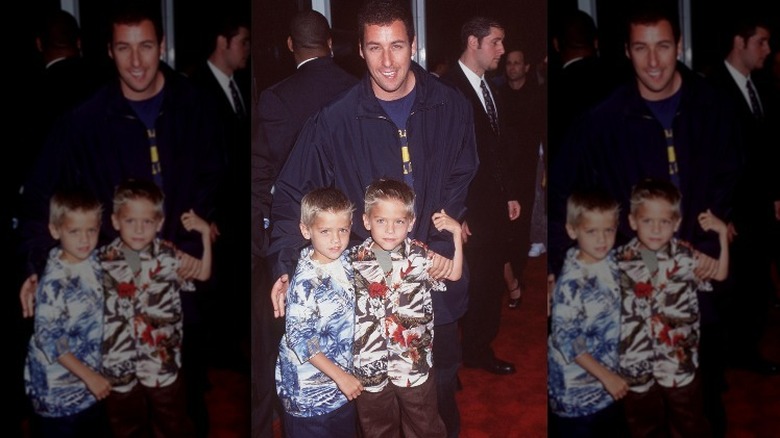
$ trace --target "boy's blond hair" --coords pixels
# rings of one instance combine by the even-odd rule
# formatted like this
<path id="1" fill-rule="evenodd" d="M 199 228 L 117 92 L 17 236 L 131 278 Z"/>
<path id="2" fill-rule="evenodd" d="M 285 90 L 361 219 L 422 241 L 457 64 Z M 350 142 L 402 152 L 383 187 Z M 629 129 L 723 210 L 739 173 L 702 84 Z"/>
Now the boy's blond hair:
<path id="1" fill-rule="evenodd" d="M 566 223 L 572 227 L 577 227 L 582 221 L 585 213 L 592 212 L 613 213 L 617 224 L 620 209 L 619 204 L 616 200 L 604 192 L 599 190 L 583 190 L 574 192 L 567 198 L 566 219 Z"/>
<path id="2" fill-rule="evenodd" d="M 681 194 L 678 188 L 669 181 L 647 178 L 636 184 L 632 189 L 630 201 L 630 212 L 633 216 L 639 207 L 644 202 L 648 200 L 660 199 L 668 202 L 672 206 L 673 218 L 676 220 L 681 218 Z"/>
<path id="3" fill-rule="evenodd" d="M 65 217 L 68 213 L 77 212 L 94 212 L 97 216 L 99 221 L 101 219 L 103 210 L 102 205 L 92 193 L 82 190 L 59 190 L 51 197 L 49 207 L 49 224 L 55 227 L 59 227 L 64 223 Z"/>
<path id="4" fill-rule="evenodd" d="M 301 201 L 301 217 L 300 222 L 307 227 L 311 227 L 313 225 L 317 215 L 322 212 L 329 212 L 334 214 L 343 213 L 347 213 L 351 217 L 355 210 L 354 206 L 349 200 L 344 193 L 335 188 L 329 187 L 316 189 L 306 194 Z"/>
<path id="5" fill-rule="evenodd" d="M 147 200 L 154 205 L 158 218 L 164 218 L 164 195 L 161 189 L 153 182 L 145 180 L 128 179 L 118 185 L 115 189 L 113 200 L 113 213 L 117 214 L 121 208 L 131 200 Z"/>
<path id="6" fill-rule="evenodd" d="M 405 207 L 407 211 L 407 218 L 411 220 L 415 218 L 414 206 L 415 202 L 415 192 L 405 183 L 400 181 L 389 179 L 381 179 L 374 182 L 368 186 L 364 199 L 364 213 L 368 215 L 375 204 L 380 200 L 396 200 L 402 203 Z"/>

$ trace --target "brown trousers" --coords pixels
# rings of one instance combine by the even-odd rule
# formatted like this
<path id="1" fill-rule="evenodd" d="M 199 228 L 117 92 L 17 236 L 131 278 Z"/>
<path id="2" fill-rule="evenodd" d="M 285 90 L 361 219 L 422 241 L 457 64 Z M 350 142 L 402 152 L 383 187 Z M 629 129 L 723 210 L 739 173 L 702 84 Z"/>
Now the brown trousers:
<path id="1" fill-rule="evenodd" d="M 697 375 L 691 383 L 682 387 L 674 388 L 666 388 L 654 383 L 648 392 L 642 393 L 629 392 L 624 399 L 624 406 L 629 429 L 632 437 L 652 438 L 656 437 L 689 438 L 699 437 L 703 438 L 712 436 L 710 426 L 704 415 L 701 378 Z"/>
<path id="2" fill-rule="evenodd" d="M 443 438 L 446 434 L 445 426 L 438 413 L 436 388 L 433 374 L 430 374 L 424 384 L 414 387 L 398 387 L 389 382 L 382 391 L 375 394 L 364 390 L 356 400 L 360 428 L 364 437 L 379 438 L 400 438 L 402 430 L 404 438 Z"/>
<path id="3" fill-rule="evenodd" d="M 194 427 L 186 411 L 186 402 L 184 385 L 180 375 L 173 384 L 159 388 L 151 388 L 138 384 L 128 393 L 111 392 L 106 399 L 106 408 L 112 430 L 116 438 L 187 438 L 194 437 Z"/>

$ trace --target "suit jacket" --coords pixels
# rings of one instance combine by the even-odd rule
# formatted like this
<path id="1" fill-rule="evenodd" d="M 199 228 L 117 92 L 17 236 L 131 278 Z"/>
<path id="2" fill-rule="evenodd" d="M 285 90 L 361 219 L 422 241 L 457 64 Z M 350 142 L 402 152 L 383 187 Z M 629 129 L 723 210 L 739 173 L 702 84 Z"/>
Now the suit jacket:
<path id="1" fill-rule="evenodd" d="M 512 191 L 516 184 L 512 182 L 507 164 L 506 153 L 499 134 L 494 133 L 489 118 L 476 92 L 458 63 L 441 79 L 457 87 L 472 105 L 474 117 L 474 126 L 479 162 L 479 166 L 476 175 L 471 183 L 466 201 L 467 213 L 465 218 L 473 235 L 468 243 L 473 246 L 491 246 L 506 239 L 509 232 L 509 223 L 507 201 L 519 199 Z M 498 113 L 500 132 L 506 127 L 505 122 L 509 118 L 498 92 L 487 79 Z"/>
<path id="2" fill-rule="evenodd" d="M 210 106 L 218 119 L 217 128 L 221 139 L 222 151 L 222 159 L 226 167 L 226 172 L 221 185 L 218 190 L 216 215 L 214 219 L 219 226 L 223 242 L 234 242 L 233 234 L 243 235 L 242 231 L 247 229 L 246 217 L 242 218 L 235 214 L 235 210 L 230 203 L 235 194 L 245 194 L 238 197 L 244 199 L 247 191 L 246 182 L 249 178 L 249 170 L 246 164 L 246 147 L 249 142 L 250 127 L 249 108 L 249 96 L 236 73 L 234 77 L 247 114 L 242 118 L 237 115 L 231 102 L 206 62 L 204 60 L 192 74 L 191 79 L 209 101 Z"/>
<path id="3" fill-rule="evenodd" d="M 342 69 L 329 57 L 321 57 L 308 62 L 299 68 L 293 75 L 270 87 L 261 93 L 258 104 L 252 114 L 252 199 L 251 203 L 252 217 L 252 236 L 253 254 L 260 255 L 264 246 L 265 234 L 262 224 L 264 218 L 270 217 L 271 189 L 294 144 L 300 130 L 308 118 L 314 115 L 320 108 L 340 94 L 357 83 L 358 79 Z"/>
<path id="4" fill-rule="evenodd" d="M 768 90 L 755 78 L 751 78 L 761 102 L 764 116 L 761 120 L 755 117 L 749 104 L 723 62 L 719 62 L 709 77 L 711 83 L 722 92 L 731 104 L 737 119 L 742 141 L 740 150 L 744 165 L 742 176 L 735 189 L 734 220 L 738 227 L 739 231 L 754 232 L 764 236 L 774 220 L 774 211 L 773 202 L 780 199 L 780 180 L 776 168 L 780 158 L 778 153 L 780 149 L 777 145 L 778 131 L 777 126 L 772 126 L 771 120 L 775 109 Z"/>

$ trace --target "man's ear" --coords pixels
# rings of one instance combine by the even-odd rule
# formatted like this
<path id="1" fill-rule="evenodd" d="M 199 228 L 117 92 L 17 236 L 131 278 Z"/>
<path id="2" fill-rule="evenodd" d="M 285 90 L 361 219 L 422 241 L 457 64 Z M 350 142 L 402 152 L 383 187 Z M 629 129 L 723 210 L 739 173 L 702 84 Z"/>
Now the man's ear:
<path id="1" fill-rule="evenodd" d="M 166 41 L 164 35 L 160 43 L 160 55 L 161 59 L 163 59 L 166 52 Z"/>
<path id="2" fill-rule="evenodd" d="M 411 57 L 414 58 L 416 54 L 417 50 L 417 48 L 416 35 L 413 39 L 411 46 Z"/>
<path id="3" fill-rule="evenodd" d="M 472 49 L 476 50 L 479 46 L 479 41 L 477 37 L 473 35 L 470 35 L 467 40 L 467 46 Z"/>
<path id="4" fill-rule="evenodd" d="M 112 44 L 110 41 L 107 45 L 107 52 L 109 57 L 113 60 L 114 58 L 112 48 Z"/>
<path id="5" fill-rule="evenodd" d="M 288 36 L 287 41 L 287 45 L 288 49 L 290 52 L 294 52 L 293 43 L 291 36 Z"/>
<path id="6" fill-rule="evenodd" d="M 745 48 L 746 46 L 746 42 L 743 37 L 739 35 L 735 35 L 733 38 L 732 43 L 732 49 L 737 48 Z"/>

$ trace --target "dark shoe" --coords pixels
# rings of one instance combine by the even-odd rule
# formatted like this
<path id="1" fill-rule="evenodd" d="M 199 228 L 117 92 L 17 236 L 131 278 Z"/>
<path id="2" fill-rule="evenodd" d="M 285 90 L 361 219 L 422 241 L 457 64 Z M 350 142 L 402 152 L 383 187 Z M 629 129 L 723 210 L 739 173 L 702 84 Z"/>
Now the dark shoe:
<path id="1" fill-rule="evenodd" d="M 494 374 L 501 375 L 505 375 L 514 374 L 516 370 L 513 364 L 496 358 L 480 363 L 472 363 L 464 362 L 464 366 L 468 368 L 479 368 Z"/>

